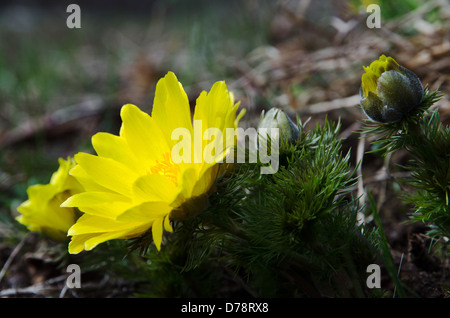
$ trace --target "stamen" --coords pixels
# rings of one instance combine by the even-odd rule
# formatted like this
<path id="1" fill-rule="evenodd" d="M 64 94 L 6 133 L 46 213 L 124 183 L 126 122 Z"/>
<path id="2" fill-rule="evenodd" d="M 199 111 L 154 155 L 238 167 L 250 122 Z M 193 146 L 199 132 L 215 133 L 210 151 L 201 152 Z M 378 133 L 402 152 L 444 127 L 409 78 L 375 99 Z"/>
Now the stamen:
<path id="1" fill-rule="evenodd" d="M 177 166 L 173 161 L 171 157 L 171 153 L 166 151 L 163 155 L 163 159 L 161 160 L 157 160 L 155 165 L 150 168 L 150 173 L 155 174 L 159 174 L 168 177 L 175 185 L 177 184 L 177 180 L 178 170 Z"/>

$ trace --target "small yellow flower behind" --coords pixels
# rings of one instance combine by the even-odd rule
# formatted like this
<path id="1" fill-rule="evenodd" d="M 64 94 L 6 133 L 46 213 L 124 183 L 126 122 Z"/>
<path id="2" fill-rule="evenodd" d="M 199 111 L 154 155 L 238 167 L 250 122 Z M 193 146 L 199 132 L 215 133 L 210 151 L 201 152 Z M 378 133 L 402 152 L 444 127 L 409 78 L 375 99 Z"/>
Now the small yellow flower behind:
<path id="1" fill-rule="evenodd" d="M 28 199 L 20 205 L 17 209 L 21 214 L 15 219 L 20 223 L 26 226 L 30 231 L 39 232 L 51 238 L 59 241 L 63 241 L 67 240 L 67 231 L 75 222 L 79 212 L 75 208 L 60 207 L 60 204 L 72 195 L 82 192 L 83 190 L 82 186 L 77 182 L 75 178 L 69 175 L 69 170 L 75 166 L 75 162 L 72 157 L 65 160 L 60 157 L 58 170 L 54 172 L 49 183 L 30 186 L 27 191 Z"/>
<path id="2" fill-rule="evenodd" d="M 193 137 L 194 128 L 192 122 L 188 97 L 174 74 L 170 72 L 157 83 L 153 108 L 151 116 L 130 104 L 123 106 L 121 112 L 122 124 L 119 136 L 106 133 L 98 133 L 91 139 L 97 155 L 79 153 L 74 157 L 78 165 L 70 172 L 84 187 L 86 191 L 71 197 L 62 204 L 66 207 L 76 207 L 84 213 L 70 229 L 68 233 L 72 238 L 69 247 L 69 253 L 78 253 L 84 250 L 91 250 L 99 244 L 108 240 L 134 238 L 151 229 L 153 240 L 159 251 L 161 246 L 163 230 L 172 231 L 170 220 L 182 219 L 202 211 L 206 203 L 206 197 L 219 173 L 218 160 L 211 163 L 203 161 L 199 163 L 192 160 L 175 163 L 172 157 L 172 149 L 179 141 L 171 139 L 175 129 L 184 129 Z M 228 91 L 224 82 L 216 82 L 208 93 L 202 92 L 197 100 L 193 119 L 202 122 L 202 134 L 210 127 L 218 128 L 222 133 L 227 128 L 236 128 L 241 115 L 235 116 L 239 105 L 234 103 L 233 95 Z M 192 137 L 188 144 L 195 143 Z M 204 141 L 201 150 L 206 146 Z M 193 150 L 192 157 L 196 156 Z"/>

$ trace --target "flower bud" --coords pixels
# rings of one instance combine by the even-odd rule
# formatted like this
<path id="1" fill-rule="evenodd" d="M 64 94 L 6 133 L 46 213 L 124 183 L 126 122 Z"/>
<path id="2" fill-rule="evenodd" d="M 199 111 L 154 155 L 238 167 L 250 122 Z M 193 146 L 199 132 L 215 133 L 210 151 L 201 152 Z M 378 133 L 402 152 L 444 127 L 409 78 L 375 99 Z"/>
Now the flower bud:
<path id="1" fill-rule="evenodd" d="M 263 128 L 269 129 L 272 128 L 279 128 L 279 133 L 282 139 L 286 142 L 292 142 L 299 138 L 299 129 L 297 125 L 281 110 L 276 108 L 271 108 L 266 115 L 263 109 L 258 126 L 258 129 Z"/>
<path id="2" fill-rule="evenodd" d="M 412 72 L 406 68 L 398 64 L 393 58 L 382 55 L 379 59 L 371 63 L 369 67 L 364 67 L 365 72 L 362 76 L 362 82 L 360 92 L 361 99 L 360 103 L 365 113 L 371 120 L 384 123 L 399 121 L 408 113 L 415 108 L 421 103 L 423 95 L 423 87 L 418 77 Z"/>

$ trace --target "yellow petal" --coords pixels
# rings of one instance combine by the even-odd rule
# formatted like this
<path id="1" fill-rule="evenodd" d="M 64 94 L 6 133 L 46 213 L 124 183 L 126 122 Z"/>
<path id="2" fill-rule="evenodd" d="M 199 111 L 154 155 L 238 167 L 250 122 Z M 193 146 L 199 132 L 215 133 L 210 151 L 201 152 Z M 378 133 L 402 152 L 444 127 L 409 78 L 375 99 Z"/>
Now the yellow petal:
<path id="1" fill-rule="evenodd" d="M 61 231 L 66 231 L 75 222 L 75 216 L 72 208 L 63 208 L 59 207 L 60 203 L 66 198 L 68 194 L 58 192 L 58 186 L 53 184 L 46 184 L 44 185 L 36 185 L 29 187 L 28 191 L 29 195 L 29 200 L 25 201 L 17 208 L 18 212 L 22 214 L 22 217 L 18 219 L 19 222 L 27 226 L 29 230 L 41 232 L 43 227 L 52 228 Z"/>
<path id="2" fill-rule="evenodd" d="M 163 232 L 163 225 L 164 217 L 157 219 L 153 222 L 152 227 L 152 235 L 154 243 L 158 250 L 159 251 L 161 247 L 162 238 Z"/>
<path id="3" fill-rule="evenodd" d="M 37 205 L 42 205 L 43 202 L 47 202 L 48 201 L 58 192 L 57 185 L 53 184 L 37 184 L 29 187 L 28 186 L 27 193 L 29 198 L 30 204 L 34 205 L 39 204 Z"/>
<path id="4" fill-rule="evenodd" d="M 135 201 L 139 203 L 143 202 L 154 201 L 164 201 L 169 203 L 173 202 L 179 191 L 176 187 L 172 180 L 167 177 L 163 175 L 155 174 L 140 176 L 133 184 L 133 197 Z"/>
<path id="5" fill-rule="evenodd" d="M 85 153 L 78 153 L 75 157 L 78 164 L 95 182 L 104 187 L 113 191 L 126 195 L 132 195 L 132 186 L 134 181 L 138 176 L 132 169 L 132 167 L 127 167 L 117 161 L 107 158 L 100 157 Z"/>
<path id="6" fill-rule="evenodd" d="M 149 228 L 145 225 L 139 227 L 131 229 L 125 231 L 111 232 L 104 233 L 96 235 L 90 238 L 85 240 L 84 246 L 87 251 L 91 250 L 97 246 L 99 244 L 109 240 L 118 239 L 125 239 L 131 237 L 135 237 L 145 232 L 145 231 Z"/>
<path id="7" fill-rule="evenodd" d="M 377 84 L 378 78 L 374 73 L 370 72 L 368 73 L 364 73 L 362 76 L 362 82 L 363 96 L 366 97 L 367 97 L 369 92 L 372 92 L 376 94 L 377 90 Z"/>
<path id="8" fill-rule="evenodd" d="M 91 177 L 80 165 L 78 165 L 73 168 L 69 172 L 71 176 L 72 176 L 81 184 L 85 191 L 93 191 L 106 192 L 111 191 L 105 187 L 104 187 L 99 184 L 93 179 Z"/>
<path id="9" fill-rule="evenodd" d="M 228 112 L 232 107 L 232 100 L 227 90 L 226 84 L 223 82 L 216 82 L 212 87 L 209 93 L 202 92 L 197 100 L 195 110 L 194 116 L 194 120 L 203 120 L 203 128 L 204 130 L 210 127 L 223 128 L 226 116 Z"/>
<path id="10" fill-rule="evenodd" d="M 132 222 L 148 223 L 150 224 L 156 219 L 163 217 L 167 215 L 171 212 L 172 208 L 167 202 L 146 202 L 138 206 L 132 208 L 124 212 L 118 216 L 116 220 L 119 222 L 125 222 L 123 223 Z"/>
<path id="11" fill-rule="evenodd" d="M 173 229 L 170 223 L 170 221 L 169 216 L 166 216 L 164 220 L 164 229 L 169 232 L 173 232 Z"/>
<path id="12" fill-rule="evenodd" d="M 74 167 L 76 163 L 75 162 L 72 157 L 67 159 L 69 160 L 65 160 L 61 158 L 58 159 L 59 166 L 58 170 L 53 173 L 50 182 L 50 184 L 58 185 L 61 188 L 63 188 L 67 179 L 69 175 L 68 173 L 70 169 Z"/>
<path id="13" fill-rule="evenodd" d="M 69 228 L 68 235 L 71 236 L 85 234 L 99 233 L 110 232 L 127 231 L 146 225 L 141 222 L 131 221 L 123 222 L 106 218 L 85 214 L 84 213 L 70 229 Z"/>
<path id="14" fill-rule="evenodd" d="M 159 127 L 151 117 L 146 113 L 142 111 L 137 107 L 130 104 L 122 106 L 121 117 L 123 122 L 120 132 L 121 137 L 125 138 L 131 150 L 139 160 L 141 166 L 149 167 L 154 164 L 154 163 L 163 152 L 170 152 L 170 148 L 166 141 L 166 136 L 164 136 Z"/>
<path id="15" fill-rule="evenodd" d="M 134 237 L 139 235 L 145 232 L 148 228 L 145 224 L 144 226 L 138 227 L 132 229 L 128 229 L 124 231 L 116 231 L 100 233 L 94 233 L 84 234 L 72 236 L 71 241 L 68 247 L 69 253 L 73 254 L 77 254 L 84 250 L 90 251 L 98 245 L 106 241 L 116 239 L 124 239 L 130 237 Z"/>
<path id="16" fill-rule="evenodd" d="M 112 192 L 83 192 L 72 196 L 62 203 L 60 207 L 78 207 L 83 212 L 89 214 L 113 219 L 131 207 L 131 200 L 125 196 Z"/>
<path id="17" fill-rule="evenodd" d="M 171 146 L 175 143 L 171 139 L 172 132 L 177 128 L 186 128 L 192 131 L 191 115 L 188 97 L 179 82 L 174 73 L 168 72 L 165 77 L 157 82 L 155 96 L 152 113 L 152 118 L 156 121 L 163 132 L 169 145 Z"/>
<path id="18" fill-rule="evenodd" d="M 114 135 L 107 133 L 99 132 L 92 137 L 92 144 L 98 156 L 112 159 L 126 166 L 133 167 L 137 169 L 141 168 L 137 159 L 133 152 L 130 149 L 126 140 L 119 136 Z"/>
<path id="19" fill-rule="evenodd" d="M 199 164 L 195 164 L 197 165 L 191 165 L 191 167 L 187 169 L 182 172 L 182 182 L 183 186 L 180 193 L 180 197 L 179 200 L 184 201 L 191 197 L 192 197 L 192 193 L 195 185 L 198 178 L 198 172 L 195 168 L 201 165 Z M 176 205 L 180 205 L 182 202 L 177 201 Z"/>
<path id="20" fill-rule="evenodd" d="M 96 192 L 93 191 L 89 192 L 85 192 L 73 195 L 61 204 L 61 207 L 69 207 L 86 206 L 102 204 L 106 202 L 115 202 L 120 201 L 131 202 L 130 199 L 122 195 L 112 192 Z"/>
<path id="21" fill-rule="evenodd" d="M 237 129 L 239 122 L 246 113 L 246 109 L 244 108 L 245 109 L 241 109 L 241 110 L 237 116 L 236 117 L 234 121 L 234 125 Z M 239 104 L 239 103 L 235 105 L 236 109 L 238 108 Z"/>
<path id="22" fill-rule="evenodd" d="M 97 234 L 93 233 L 95 234 L 89 234 L 73 236 L 68 246 L 68 250 L 70 254 L 77 254 L 84 250 L 85 248 L 85 241 L 93 237 L 97 236 Z"/>
<path id="23" fill-rule="evenodd" d="M 217 164 L 210 167 L 200 175 L 193 187 L 191 195 L 192 197 L 196 197 L 208 192 L 211 188 L 218 176 L 219 166 L 218 164 Z"/>

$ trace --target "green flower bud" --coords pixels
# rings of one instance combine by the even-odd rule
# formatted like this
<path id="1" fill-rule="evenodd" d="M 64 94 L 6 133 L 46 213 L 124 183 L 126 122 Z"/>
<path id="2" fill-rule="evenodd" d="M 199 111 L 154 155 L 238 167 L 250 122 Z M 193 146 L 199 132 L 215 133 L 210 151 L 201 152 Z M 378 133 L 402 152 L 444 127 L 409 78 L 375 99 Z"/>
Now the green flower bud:
<path id="1" fill-rule="evenodd" d="M 258 129 L 263 128 L 268 128 L 266 129 L 275 128 L 279 128 L 279 133 L 283 141 L 292 142 L 299 138 L 299 129 L 297 125 L 281 110 L 276 108 L 271 108 L 266 115 L 263 109 L 258 126 Z"/>
<path id="2" fill-rule="evenodd" d="M 362 82 L 360 91 L 361 99 L 360 103 L 365 113 L 371 120 L 384 123 L 399 121 L 408 113 L 415 108 L 421 103 L 423 95 L 423 86 L 418 77 L 412 72 L 406 68 L 398 64 L 393 58 L 382 55 L 379 59 L 371 63 L 369 67 L 364 67 L 365 72 L 362 76 Z"/>

